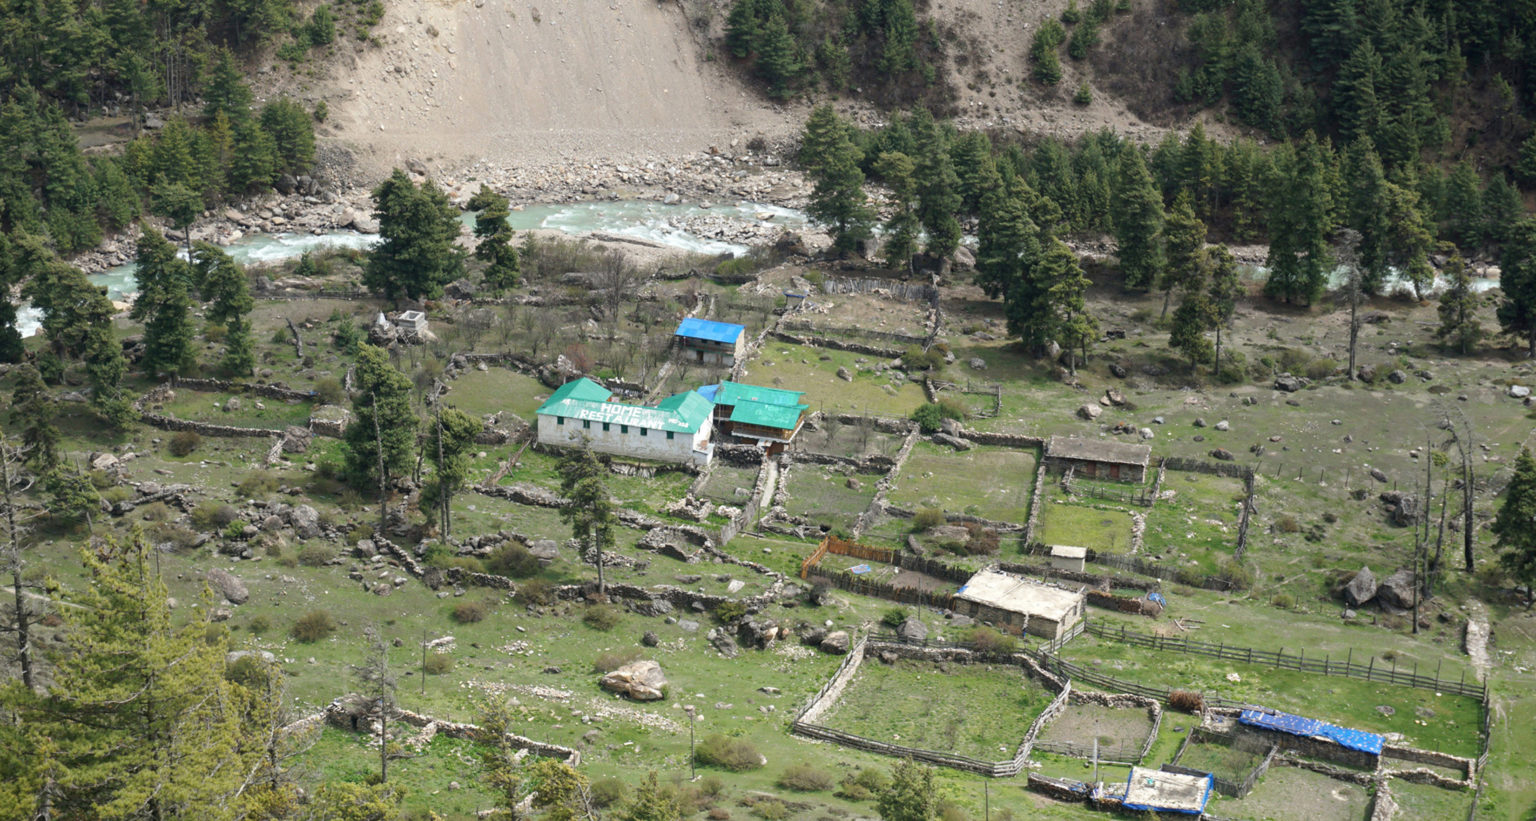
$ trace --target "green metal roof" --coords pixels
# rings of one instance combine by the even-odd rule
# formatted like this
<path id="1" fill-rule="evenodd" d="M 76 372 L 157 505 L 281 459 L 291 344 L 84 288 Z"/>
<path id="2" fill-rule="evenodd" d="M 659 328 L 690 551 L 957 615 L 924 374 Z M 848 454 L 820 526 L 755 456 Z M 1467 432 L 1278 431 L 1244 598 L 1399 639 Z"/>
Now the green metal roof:
<path id="1" fill-rule="evenodd" d="M 628 425 L 650 429 L 688 433 L 697 433 L 710 416 L 712 407 L 707 400 L 692 391 L 668 397 L 655 408 L 605 401 L 612 393 L 586 378 L 562 386 L 535 412 L 539 415 L 549 415 L 595 422 Z M 601 394 L 601 399 L 586 398 Z M 571 388 L 583 382 L 587 386 Z M 563 395 L 567 388 L 572 389 Z"/>
<path id="2" fill-rule="evenodd" d="M 724 405 L 737 405 L 745 401 L 781 406 L 801 406 L 800 399 L 804 392 L 741 384 L 723 380 L 715 397 L 714 403 Z"/>
<path id="3" fill-rule="evenodd" d="M 809 407 L 804 404 L 788 406 L 748 400 L 738 402 L 733 408 L 730 418 L 730 422 L 792 431 L 798 424 L 801 414 Z"/>
<path id="4" fill-rule="evenodd" d="M 553 392 L 545 404 L 546 405 L 567 399 L 573 399 L 585 401 L 604 402 L 612 396 L 611 391 L 589 378 L 583 377 L 564 384 Z"/>

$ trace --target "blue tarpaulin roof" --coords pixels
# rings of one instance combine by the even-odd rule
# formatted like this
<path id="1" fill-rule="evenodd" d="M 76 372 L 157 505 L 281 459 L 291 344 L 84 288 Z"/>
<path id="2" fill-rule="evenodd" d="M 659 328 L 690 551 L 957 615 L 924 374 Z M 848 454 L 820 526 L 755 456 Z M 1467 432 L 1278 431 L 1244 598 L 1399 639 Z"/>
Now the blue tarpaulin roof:
<path id="1" fill-rule="evenodd" d="M 1214 782 L 1214 776 L 1209 774 L 1199 775 L 1178 774 L 1132 766 L 1122 804 L 1125 809 L 1154 812 L 1202 815 L 1208 802 Z"/>
<path id="2" fill-rule="evenodd" d="M 675 332 L 676 336 L 701 339 L 724 343 L 734 343 L 744 331 L 744 326 L 736 324 L 719 322 L 690 317 L 681 321 Z"/>
<path id="3" fill-rule="evenodd" d="M 1384 737 L 1379 734 L 1341 727 L 1317 720 L 1280 712 L 1250 709 L 1240 712 L 1239 721 L 1244 724 L 1306 737 L 1321 737 L 1326 738 L 1346 748 L 1379 755 L 1383 749 Z"/>

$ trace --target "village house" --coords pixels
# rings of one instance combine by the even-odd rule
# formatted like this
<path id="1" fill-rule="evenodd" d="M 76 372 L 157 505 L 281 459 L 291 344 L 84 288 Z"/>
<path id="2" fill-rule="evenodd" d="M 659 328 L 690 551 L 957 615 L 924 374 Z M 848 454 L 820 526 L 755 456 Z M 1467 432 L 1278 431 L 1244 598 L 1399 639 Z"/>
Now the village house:
<path id="1" fill-rule="evenodd" d="M 1047 443 L 1044 454 L 1047 466 L 1058 472 L 1065 472 L 1069 467 L 1080 477 L 1114 480 L 1141 484 L 1145 481 L 1147 467 L 1150 461 L 1151 448 L 1147 445 L 1114 441 L 1054 436 Z"/>
<path id="2" fill-rule="evenodd" d="M 681 321 L 674 333 L 674 342 L 683 357 L 692 362 L 728 366 L 734 366 L 736 359 L 744 353 L 745 337 L 745 328 L 741 325 L 694 318 L 689 317 Z"/>
<path id="3" fill-rule="evenodd" d="M 694 390 L 669 396 L 654 407 L 624 404 L 611 401 L 611 391 L 586 377 L 562 385 L 537 410 L 537 441 L 542 444 L 562 447 L 579 445 L 584 439 L 593 450 L 622 456 L 703 466 L 708 464 L 713 454 L 712 434 L 713 424 L 710 402 Z"/>
<path id="4" fill-rule="evenodd" d="M 801 401 L 803 392 L 756 386 L 725 381 L 700 389 L 700 393 L 714 402 L 714 425 L 719 433 L 760 445 L 771 455 L 779 453 L 791 442 L 802 426 L 809 406 Z"/>
<path id="5" fill-rule="evenodd" d="M 1074 591 L 988 568 L 977 573 L 954 595 L 952 608 L 955 612 L 1016 632 L 1025 632 L 1051 640 L 1058 638 L 1085 616 L 1086 596 L 1081 589 Z"/>

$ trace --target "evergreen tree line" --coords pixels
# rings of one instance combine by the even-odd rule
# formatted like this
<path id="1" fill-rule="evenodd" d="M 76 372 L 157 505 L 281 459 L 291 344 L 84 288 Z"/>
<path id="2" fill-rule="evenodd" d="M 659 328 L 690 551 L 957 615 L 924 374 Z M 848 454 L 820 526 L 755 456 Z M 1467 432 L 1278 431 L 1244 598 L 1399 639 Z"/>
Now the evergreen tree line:
<path id="1" fill-rule="evenodd" d="M 297 103 L 283 98 L 253 111 L 251 92 L 241 78 L 231 56 L 225 52 L 209 80 L 200 122 L 176 116 L 156 132 L 145 132 L 130 142 L 120 156 L 82 154 L 76 134 L 58 106 L 28 87 L 19 87 L 0 104 L 0 230 L 46 236 L 61 253 L 73 253 L 97 246 L 104 232 L 120 231 L 146 212 L 165 216 L 183 228 L 204 210 L 237 195 L 271 188 L 281 175 L 303 175 L 314 165 L 313 117 Z"/>
<path id="2" fill-rule="evenodd" d="M 1268 293 L 1278 299 L 1306 303 L 1318 298 L 1334 262 L 1328 248 L 1337 229 L 1350 228 L 1362 234 L 1363 290 L 1380 294 L 1392 270 L 1421 293 L 1434 278 L 1430 258 L 1446 242 L 1468 257 L 1500 255 L 1524 209 L 1520 192 L 1503 173 L 1484 180 L 1467 160 L 1446 171 L 1425 163 L 1387 169 L 1371 138 L 1363 137 L 1341 150 L 1309 134 L 1271 148 L 1245 138 L 1226 144 L 1207 137 L 1199 124 L 1183 137 L 1171 134 L 1150 150 L 1105 130 L 1071 143 L 1047 137 L 1030 146 L 1012 141 L 996 145 L 984 132 L 960 132 L 920 111 L 896 117 L 882 129 L 848 131 L 861 174 L 899 191 L 879 159 L 889 153 L 913 159 L 916 210 L 973 222 L 983 216 L 983 195 L 996 172 L 1016 175 L 1037 196 L 1039 211 L 1031 217 L 1061 236 L 1111 234 L 1118 240 L 1122 283 L 1132 289 L 1158 288 L 1165 254 L 1163 226 L 1169 211 L 1183 195 L 1212 240 L 1272 245 Z M 817 122 L 812 115 L 801 157 L 808 166 L 818 162 Z M 925 231 L 959 235 L 935 216 L 922 224 Z"/>
<path id="3" fill-rule="evenodd" d="M 755 76 L 763 81 L 770 96 L 782 99 L 819 87 L 836 93 L 857 86 L 876 100 L 887 105 L 923 104 L 940 110 L 948 105 L 939 68 L 944 62 L 944 43 L 930 21 L 919 21 L 913 0 L 734 0 L 726 21 L 726 49 L 735 59 L 748 61 Z"/>
<path id="4" fill-rule="evenodd" d="M 1180 7 L 1191 14 L 1186 35 L 1196 63 L 1178 75 L 1175 98 L 1199 105 L 1226 103 L 1237 120 L 1278 137 L 1297 137 L 1310 130 L 1348 144 L 1369 136 L 1389 168 L 1448 150 L 1464 139 L 1490 165 L 1523 174 L 1522 182 L 1536 181 L 1536 146 L 1528 117 L 1536 100 L 1536 8 L 1484 0 L 1421 2 L 1417 0 L 1307 0 L 1298 4 L 1274 4 L 1253 0 L 1181 0 Z M 1513 148 L 1525 140 L 1529 159 L 1517 168 Z"/>

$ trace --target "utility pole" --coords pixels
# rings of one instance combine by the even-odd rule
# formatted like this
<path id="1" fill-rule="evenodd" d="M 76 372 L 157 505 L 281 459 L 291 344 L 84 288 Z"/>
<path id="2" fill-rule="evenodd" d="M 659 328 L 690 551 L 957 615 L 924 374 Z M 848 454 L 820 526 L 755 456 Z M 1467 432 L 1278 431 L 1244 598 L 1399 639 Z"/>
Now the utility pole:
<path id="1" fill-rule="evenodd" d="M 690 781 L 697 780 L 696 767 L 695 730 L 695 722 L 696 710 L 695 706 L 690 704 L 685 706 L 685 711 L 688 715 L 689 719 L 690 735 L 690 754 L 689 758 L 690 768 Z"/>

